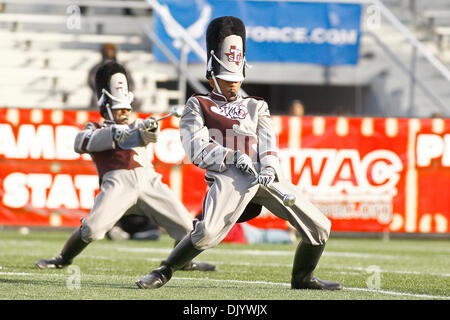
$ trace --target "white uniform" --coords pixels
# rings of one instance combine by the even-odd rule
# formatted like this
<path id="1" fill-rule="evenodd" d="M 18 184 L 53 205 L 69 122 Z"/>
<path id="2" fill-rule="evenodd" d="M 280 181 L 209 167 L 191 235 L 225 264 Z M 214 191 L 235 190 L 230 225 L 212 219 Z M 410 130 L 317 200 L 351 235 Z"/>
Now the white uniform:
<path id="1" fill-rule="evenodd" d="M 134 135 L 139 137 L 139 144 L 129 149 L 123 149 L 117 145 L 113 138 L 113 131 L 114 123 L 109 121 L 103 123 L 89 122 L 82 131 L 76 136 L 74 150 L 79 153 L 89 153 L 92 157 L 97 169 L 100 181 L 100 191 L 95 200 L 89 216 L 82 221 L 81 236 L 83 241 L 88 242 L 103 238 L 106 232 L 110 230 L 123 215 L 130 212 L 143 214 L 149 217 L 151 222 L 164 228 L 174 240 L 180 240 L 193 229 L 193 218 L 183 205 L 168 187 L 168 186 L 161 182 L 161 175 L 155 171 L 147 154 L 146 146 L 152 142 L 156 142 L 157 133 L 136 130 Z M 137 119 L 129 128 L 132 128 L 138 124 L 141 119 Z"/>
<path id="2" fill-rule="evenodd" d="M 250 202 L 262 205 L 279 217 L 288 221 L 301 235 L 304 242 L 314 245 L 322 245 L 328 240 L 331 223 L 311 202 L 307 200 L 291 182 L 283 178 L 280 170 L 276 140 L 267 103 L 262 99 L 254 97 L 238 98 L 230 103 L 221 95 L 213 93 L 206 95 L 195 95 L 188 100 L 180 123 L 180 132 L 183 145 L 190 161 L 201 168 L 206 169 L 205 179 L 210 187 L 203 201 L 203 220 L 197 223 L 191 235 L 192 242 L 197 249 L 203 250 L 219 244 L 239 218 Z M 233 165 L 232 154 L 237 150 L 244 152 L 252 158 L 257 172 L 269 166 L 275 170 L 278 179 L 274 184 L 281 192 L 296 195 L 296 203 L 291 207 L 285 207 L 280 198 L 261 185 L 251 185 L 255 178 L 244 174 Z"/>

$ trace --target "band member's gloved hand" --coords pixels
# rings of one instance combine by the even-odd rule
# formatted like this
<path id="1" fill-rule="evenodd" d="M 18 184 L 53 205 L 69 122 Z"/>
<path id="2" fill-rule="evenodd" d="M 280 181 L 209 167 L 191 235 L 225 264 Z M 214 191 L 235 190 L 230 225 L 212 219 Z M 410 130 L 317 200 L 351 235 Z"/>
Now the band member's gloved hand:
<path id="1" fill-rule="evenodd" d="M 148 131 L 140 130 L 139 133 L 144 145 L 146 145 L 149 143 L 156 143 L 158 138 L 158 132 L 157 130 L 153 131 Z"/>
<path id="2" fill-rule="evenodd" d="M 120 143 L 130 136 L 129 130 L 129 126 L 127 125 L 117 125 L 117 124 L 113 126 L 112 131 L 114 141 L 115 141 L 118 143 Z"/>
<path id="3" fill-rule="evenodd" d="M 239 150 L 234 152 L 234 163 L 237 168 L 241 171 L 251 176 L 252 176 L 256 177 L 257 175 L 256 169 L 254 167 L 251 159 L 248 155 L 243 152 Z"/>
<path id="4" fill-rule="evenodd" d="M 145 119 L 139 123 L 138 128 L 142 131 L 151 131 L 153 132 L 157 130 L 158 128 L 158 122 L 152 117 L 148 117 L 150 118 Z"/>
<path id="5" fill-rule="evenodd" d="M 263 169 L 258 176 L 258 183 L 264 185 L 264 186 L 268 186 L 274 182 L 276 176 L 275 174 L 275 170 L 271 167 L 267 167 Z"/>

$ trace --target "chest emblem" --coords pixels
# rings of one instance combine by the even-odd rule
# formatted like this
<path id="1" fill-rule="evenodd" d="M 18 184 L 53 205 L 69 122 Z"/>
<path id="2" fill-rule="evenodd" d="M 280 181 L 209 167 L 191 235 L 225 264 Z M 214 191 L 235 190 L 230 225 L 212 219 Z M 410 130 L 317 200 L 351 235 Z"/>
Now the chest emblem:
<path id="1" fill-rule="evenodd" d="M 233 120 L 238 119 L 245 119 L 248 113 L 248 110 L 245 105 L 239 103 L 233 104 L 226 103 L 221 106 L 213 106 L 211 107 L 211 111 L 226 117 Z"/>

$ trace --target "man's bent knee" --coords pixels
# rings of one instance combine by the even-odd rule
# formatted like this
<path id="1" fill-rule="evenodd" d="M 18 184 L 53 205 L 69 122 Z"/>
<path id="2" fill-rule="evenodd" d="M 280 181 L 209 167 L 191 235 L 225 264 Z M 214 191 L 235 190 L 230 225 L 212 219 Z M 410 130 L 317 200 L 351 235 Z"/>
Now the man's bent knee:
<path id="1" fill-rule="evenodd" d="M 106 231 L 102 230 L 96 230 L 92 228 L 87 225 L 82 225 L 81 230 L 81 238 L 84 242 L 89 243 L 93 241 L 95 241 L 103 239 L 106 233 Z"/>
<path id="2" fill-rule="evenodd" d="M 191 240 L 195 248 L 199 250 L 204 250 L 212 248 L 216 246 L 220 243 L 221 239 L 219 238 L 218 238 L 217 234 L 208 230 L 204 228 L 204 224 L 200 222 L 199 224 L 198 222 L 195 228 L 191 234 Z"/>
<path id="3" fill-rule="evenodd" d="M 331 221 L 328 219 L 326 219 L 324 223 L 317 227 L 317 237 L 316 235 L 317 240 L 316 240 L 318 245 L 325 245 L 329 238 L 331 230 Z"/>

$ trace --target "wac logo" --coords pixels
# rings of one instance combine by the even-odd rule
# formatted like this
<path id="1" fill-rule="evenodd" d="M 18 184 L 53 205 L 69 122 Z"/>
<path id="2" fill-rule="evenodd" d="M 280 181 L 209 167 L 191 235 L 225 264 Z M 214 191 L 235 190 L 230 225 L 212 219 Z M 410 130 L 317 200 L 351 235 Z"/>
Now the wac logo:
<path id="1" fill-rule="evenodd" d="M 316 149 L 304 148 L 300 150 L 294 149 L 285 149 L 280 151 L 280 158 L 282 167 L 287 176 L 291 176 L 293 184 L 298 186 L 300 191 L 310 198 L 328 217 L 336 219 L 375 219 L 381 224 L 386 224 L 391 221 L 393 214 L 392 200 L 398 193 L 397 187 L 403 167 L 401 159 L 396 153 L 385 149 L 376 149 L 362 156 L 357 149 Z"/>
<path id="2" fill-rule="evenodd" d="M 224 54 L 228 57 L 228 61 L 230 62 L 234 62 L 237 66 L 239 66 L 242 60 L 242 52 L 240 49 L 236 49 L 236 47 L 235 45 L 231 45 L 228 53 L 226 53 Z"/>

